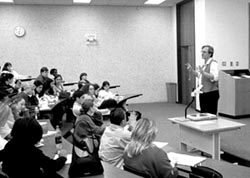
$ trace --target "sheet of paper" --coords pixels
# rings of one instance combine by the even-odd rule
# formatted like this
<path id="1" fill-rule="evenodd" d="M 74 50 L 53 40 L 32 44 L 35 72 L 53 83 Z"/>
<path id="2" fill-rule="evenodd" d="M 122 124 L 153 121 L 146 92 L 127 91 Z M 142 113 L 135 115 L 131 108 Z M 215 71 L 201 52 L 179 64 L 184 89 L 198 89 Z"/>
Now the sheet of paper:
<path id="1" fill-rule="evenodd" d="M 217 120 L 208 120 L 204 121 L 192 121 L 197 125 L 201 125 L 212 124 Z"/>
<path id="2" fill-rule="evenodd" d="M 239 79 L 241 79 L 241 77 L 237 76 L 232 76 L 232 78 Z"/>
<path id="3" fill-rule="evenodd" d="M 176 163 L 180 165 L 190 166 L 194 166 L 202 162 L 207 159 L 205 157 L 197 156 L 191 156 L 191 155 L 176 153 L 174 152 L 170 152 L 169 151 L 168 156 L 171 161 L 172 162 Z"/>
<path id="4" fill-rule="evenodd" d="M 158 148 L 162 148 L 168 144 L 167 142 L 162 142 L 154 141 L 153 144 L 155 144 Z"/>
<path id="5" fill-rule="evenodd" d="M 49 131 L 45 134 L 43 134 L 43 138 L 46 137 L 51 136 L 56 134 L 56 131 Z"/>
<path id="6" fill-rule="evenodd" d="M 1 137 L 0 138 L 0 150 L 2 150 L 5 146 L 7 144 L 7 140 L 6 140 Z"/>
<path id="7" fill-rule="evenodd" d="M 72 154 L 68 154 L 67 156 L 67 160 L 66 160 L 65 164 L 70 164 L 72 160 Z M 58 158 L 59 156 L 60 155 L 56 154 L 55 153 L 54 160 Z"/>

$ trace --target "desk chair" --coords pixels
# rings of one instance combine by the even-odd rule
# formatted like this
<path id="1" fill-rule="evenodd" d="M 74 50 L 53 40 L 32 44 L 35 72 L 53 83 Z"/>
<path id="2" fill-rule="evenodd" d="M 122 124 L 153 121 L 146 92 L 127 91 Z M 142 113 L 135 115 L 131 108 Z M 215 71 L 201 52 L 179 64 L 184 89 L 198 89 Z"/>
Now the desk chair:
<path id="1" fill-rule="evenodd" d="M 108 87 L 111 89 L 112 89 L 120 87 L 120 85 L 114 85 L 112 86 Z"/>

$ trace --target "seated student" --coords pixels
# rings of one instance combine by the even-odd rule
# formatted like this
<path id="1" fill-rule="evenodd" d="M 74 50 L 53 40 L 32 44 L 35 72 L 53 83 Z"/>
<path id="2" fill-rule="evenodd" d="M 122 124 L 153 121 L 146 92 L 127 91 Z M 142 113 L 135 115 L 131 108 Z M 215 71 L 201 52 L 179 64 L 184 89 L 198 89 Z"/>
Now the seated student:
<path id="1" fill-rule="evenodd" d="M 116 99 L 115 98 L 116 95 L 112 93 L 109 89 L 110 89 L 110 83 L 108 81 L 104 81 L 100 90 L 99 89 L 98 98 L 98 104 L 96 105 L 100 106 L 104 100 L 112 99 Z"/>
<path id="2" fill-rule="evenodd" d="M 2 123 L 6 123 L 4 125 L 0 126 L 0 136 L 1 134 L 3 139 L 4 137 L 6 140 L 10 139 L 10 135 L 9 135 L 14 124 L 15 120 L 30 116 L 29 115 L 29 113 L 25 106 L 25 100 L 21 97 L 17 95 L 16 95 L 11 98 L 12 99 L 6 98 L 5 97 L 5 102 L 3 99 L 3 103 L 0 104 L 0 112 L 2 112 L 2 114 L 0 117 Z M 8 120 L 5 120 L 6 119 Z"/>
<path id="3" fill-rule="evenodd" d="M 27 109 L 25 105 L 26 103 L 25 101 L 21 96 L 17 95 L 13 97 L 10 100 L 10 108 L 12 109 L 13 117 L 14 115 L 14 120 L 15 120 L 28 117 L 30 116 L 29 110 Z M 8 124 L 12 129 L 14 122 L 10 121 L 9 122 L 8 120 Z"/>
<path id="4" fill-rule="evenodd" d="M 12 71 L 12 64 L 10 62 L 6 62 L 3 66 L 2 69 L 2 73 L 11 73 Z"/>
<path id="5" fill-rule="evenodd" d="M 72 177 L 82 177 L 88 175 L 97 175 L 103 173 L 103 169 L 98 153 L 100 138 L 105 128 L 103 126 L 99 126 L 95 124 L 93 117 L 94 114 L 93 101 L 88 99 L 83 102 L 82 107 L 82 114 L 77 119 L 75 123 L 75 127 L 73 135 L 73 142 L 74 146 L 72 150 L 72 162 L 70 166 L 68 174 Z"/>
<path id="6" fill-rule="evenodd" d="M 84 120 L 85 122 L 84 124 L 80 124 L 76 127 L 75 128 L 75 134 L 76 132 L 75 138 L 79 141 L 85 137 L 88 136 L 92 135 L 90 134 L 92 133 L 99 138 L 103 134 L 105 127 L 103 126 L 99 126 L 95 124 L 93 116 L 94 116 L 95 111 L 93 101 L 90 99 L 85 99 L 82 104 L 82 113 L 77 119 L 75 123 L 79 122 L 80 120 Z"/>
<path id="7" fill-rule="evenodd" d="M 12 82 L 14 82 L 18 79 L 30 78 L 30 76 L 21 75 L 16 72 L 13 68 L 13 66 L 10 62 L 6 62 L 3 67 L 2 69 L 2 73 L 12 73 L 14 76 L 14 81 Z"/>
<path id="8" fill-rule="evenodd" d="M 34 85 L 35 87 L 34 91 L 35 95 L 38 99 L 42 97 L 44 95 L 41 95 L 41 94 L 43 87 L 43 83 L 41 81 L 37 80 L 38 81 L 34 81 Z"/>
<path id="9" fill-rule="evenodd" d="M 9 99 L 8 95 L 10 95 L 5 91 L 0 91 L 0 123 L 0 137 L 1 137 L 8 140 L 9 138 L 10 140 L 10 135 L 11 129 L 8 124 L 8 121 L 13 121 L 14 123 L 14 117 L 11 108 L 9 106 Z"/>
<path id="10" fill-rule="evenodd" d="M 23 91 L 19 94 L 17 94 L 25 100 L 25 105 L 26 107 L 29 111 L 32 117 L 33 116 L 36 114 L 36 108 L 38 107 L 39 103 L 39 101 L 35 95 L 34 89 L 34 85 L 26 82 L 22 86 Z"/>
<path id="11" fill-rule="evenodd" d="M 14 83 L 14 93 L 18 93 L 17 94 L 21 92 L 22 90 L 21 86 L 22 88 L 22 83 L 20 79 L 17 79 Z"/>
<path id="12" fill-rule="evenodd" d="M 82 105 L 85 99 L 93 99 L 88 95 L 84 91 L 78 90 L 74 92 L 73 97 L 73 98 L 75 101 L 73 105 L 73 113 L 76 117 L 81 115 L 81 113 Z"/>
<path id="13" fill-rule="evenodd" d="M 48 93 L 51 88 L 51 83 L 53 80 L 48 77 L 48 68 L 46 67 L 42 67 L 40 70 L 40 74 L 36 79 L 35 81 L 41 81 L 43 84 L 43 88 L 41 92 L 41 95 L 45 94 L 44 93 L 48 94 Z"/>
<path id="14" fill-rule="evenodd" d="M 10 85 L 13 83 L 14 79 L 14 75 L 10 73 L 2 73 L 0 77 L 0 90 L 2 90 L 6 91 L 10 94 L 14 94 L 14 87 Z"/>
<path id="15" fill-rule="evenodd" d="M 110 125 L 106 127 L 101 139 L 99 150 L 99 155 L 102 160 L 103 161 L 113 165 L 119 168 L 122 168 L 123 164 L 123 156 L 124 150 L 126 146 L 130 140 L 131 134 L 132 133 L 127 130 L 123 128 L 126 124 L 126 116 L 124 110 L 120 108 L 115 108 L 110 114 Z"/>
<path id="16" fill-rule="evenodd" d="M 50 71 L 50 73 L 53 77 L 53 78 L 57 76 L 58 74 L 58 72 L 56 68 L 52 68 Z"/>
<path id="17" fill-rule="evenodd" d="M 54 80 L 51 84 L 52 89 L 53 91 L 53 95 L 59 96 L 60 93 L 64 92 L 64 90 L 62 82 L 63 82 L 62 80 L 62 76 L 59 74 L 57 74 L 54 78 Z"/>
<path id="18" fill-rule="evenodd" d="M 83 88 L 79 89 L 81 90 L 85 93 L 86 93 L 91 96 L 91 97 L 93 100 L 94 102 L 96 99 L 95 94 L 95 90 L 93 85 L 91 84 L 87 84 L 81 87 Z"/>
<path id="19" fill-rule="evenodd" d="M 26 118 L 24 119 L 18 119 L 14 124 L 13 128 L 11 132 L 12 139 L 7 143 L 4 149 L 0 151 L 0 161 L 2 161 L 2 170 L 11 178 L 23 177 L 30 178 L 57 178 L 61 177 L 55 172 L 61 169 L 64 165 L 66 161 L 66 155 L 65 151 L 61 151 L 59 158 L 55 160 L 51 159 L 45 155 L 43 153 L 40 149 L 35 146 L 42 138 L 43 131 L 41 126 L 36 119 Z"/>
<path id="20" fill-rule="evenodd" d="M 152 143 L 156 136 L 158 130 L 154 121 L 146 118 L 141 118 L 138 122 L 132 132 L 131 138 L 131 142 L 126 146 L 124 156 L 124 161 L 125 167 L 135 170 L 139 172 L 143 172 L 153 178 L 175 178 L 179 175 L 177 169 L 171 166 L 170 161 L 168 157 L 166 152 L 156 146 Z"/>
<path id="21" fill-rule="evenodd" d="M 82 105 L 85 100 L 92 100 L 93 103 L 93 100 L 91 96 L 83 91 L 79 90 L 78 90 L 73 94 L 73 98 L 75 101 L 73 105 L 72 111 L 74 116 L 78 117 L 83 114 L 82 109 Z M 93 118 L 96 125 L 101 126 L 103 123 L 103 118 L 101 113 L 94 107 L 94 111 Z"/>
<path id="22" fill-rule="evenodd" d="M 141 118 L 142 116 L 141 112 L 137 111 L 128 111 L 126 112 L 127 120 L 127 126 L 126 124 L 125 129 L 130 130 L 128 131 L 132 131 L 135 127 L 137 123 Z"/>
<path id="23" fill-rule="evenodd" d="M 94 88 L 94 94 L 97 99 L 99 93 L 100 87 L 97 83 L 95 83 L 93 84 Z"/>
<path id="24" fill-rule="evenodd" d="M 81 90 L 88 94 L 93 100 L 94 104 L 94 106 L 97 112 L 101 112 L 99 113 L 103 115 L 108 115 L 110 114 L 110 110 L 108 109 L 99 109 L 98 106 L 98 99 L 96 98 L 94 85 L 92 84 L 87 84 L 83 86 L 82 86 Z"/>
<path id="25" fill-rule="evenodd" d="M 87 73 L 81 73 L 79 78 L 80 80 L 78 83 L 78 89 L 81 89 L 83 85 L 90 84 L 90 83 L 87 79 Z"/>

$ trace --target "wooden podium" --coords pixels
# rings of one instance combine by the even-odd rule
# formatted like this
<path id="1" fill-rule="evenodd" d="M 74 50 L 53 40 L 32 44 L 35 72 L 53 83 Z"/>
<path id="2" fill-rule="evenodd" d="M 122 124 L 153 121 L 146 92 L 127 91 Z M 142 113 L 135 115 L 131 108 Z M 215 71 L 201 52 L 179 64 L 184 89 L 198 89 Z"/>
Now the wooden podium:
<path id="1" fill-rule="evenodd" d="M 223 70 L 225 71 L 220 71 L 219 76 L 219 94 L 220 92 L 219 106 L 218 110 L 219 114 L 222 114 L 236 118 L 236 117 L 240 117 L 248 115 L 250 115 L 250 78 L 249 71 L 247 70 Z"/>

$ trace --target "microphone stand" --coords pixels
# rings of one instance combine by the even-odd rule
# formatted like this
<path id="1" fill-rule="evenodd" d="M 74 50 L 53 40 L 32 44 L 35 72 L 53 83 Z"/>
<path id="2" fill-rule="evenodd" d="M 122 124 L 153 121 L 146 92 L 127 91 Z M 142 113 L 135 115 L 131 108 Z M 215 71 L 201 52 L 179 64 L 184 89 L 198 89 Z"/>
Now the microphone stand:
<path id="1" fill-rule="evenodd" d="M 187 111 L 188 109 L 194 101 L 195 99 L 195 97 L 192 97 L 192 99 L 190 103 L 189 103 L 185 109 L 185 118 L 187 118 Z"/>
<path id="2" fill-rule="evenodd" d="M 185 118 L 187 118 L 187 111 L 188 109 L 194 101 L 195 100 L 195 96 L 193 94 L 193 97 L 191 93 L 192 99 L 185 109 Z M 194 87 L 192 91 L 193 93 L 194 91 Z"/>
<path id="3" fill-rule="evenodd" d="M 203 86 L 204 85 L 200 85 L 199 87 L 195 89 L 193 88 L 192 92 L 191 93 L 192 99 L 190 103 L 189 103 L 185 109 L 185 118 L 187 118 L 187 111 L 188 109 L 191 105 L 195 99 L 197 94 L 200 93 L 202 93 L 201 90 Z"/>

